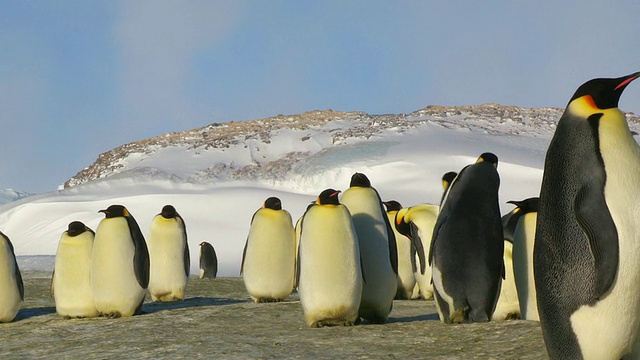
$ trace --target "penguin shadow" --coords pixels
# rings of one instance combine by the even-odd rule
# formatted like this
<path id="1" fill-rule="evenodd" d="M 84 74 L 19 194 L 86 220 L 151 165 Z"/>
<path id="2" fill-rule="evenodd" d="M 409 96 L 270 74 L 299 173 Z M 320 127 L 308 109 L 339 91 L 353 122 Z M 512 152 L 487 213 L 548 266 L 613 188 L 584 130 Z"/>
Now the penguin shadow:
<path id="1" fill-rule="evenodd" d="M 393 317 L 389 317 L 389 323 L 407 323 L 425 321 L 439 321 L 439 315 L 436 313 L 430 313 L 432 314 L 428 314 L 406 317 L 401 317 L 397 318 Z"/>
<path id="2" fill-rule="evenodd" d="M 56 314 L 56 307 L 38 307 L 36 308 L 24 308 L 20 309 L 13 322 L 24 320 L 35 317 L 47 315 Z"/>
<path id="3" fill-rule="evenodd" d="M 246 300 L 236 299 L 220 298 L 198 297 L 192 297 L 181 301 L 159 302 L 148 302 L 143 304 L 142 309 L 142 314 L 140 315 L 150 314 L 162 311 L 190 308 L 194 308 L 206 306 L 216 306 L 229 305 L 244 302 Z"/>

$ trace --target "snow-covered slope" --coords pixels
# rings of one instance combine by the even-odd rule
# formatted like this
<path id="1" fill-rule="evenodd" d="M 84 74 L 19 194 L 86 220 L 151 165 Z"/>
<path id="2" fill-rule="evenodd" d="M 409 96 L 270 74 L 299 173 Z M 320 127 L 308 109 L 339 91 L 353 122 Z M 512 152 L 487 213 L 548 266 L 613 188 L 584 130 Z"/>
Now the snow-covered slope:
<path id="1" fill-rule="evenodd" d="M 169 134 L 119 147 L 101 155 L 96 162 L 69 180 L 64 190 L 29 197 L 0 207 L 0 229 L 11 238 L 18 255 L 54 255 L 61 234 L 71 221 L 78 220 L 95 229 L 103 216 L 97 212 L 113 204 L 124 204 L 138 221 L 144 233 L 148 233 L 151 220 L 165 204 L 173 204 L 186 221 L 191 252 L 191 270 L 196 274 L 200 242 L 207 241 L 213 244 L 218 254 L 221 276 L 237 276 L 243 248 L 252 215 L 270 195 L 280 197 L 285 207 L 296 220 L 323 189 L 330 188 L 347 189 L 351 175 L 357 171 L 367 174 L 384 199 L 396 199 L 406 206 L 424 202 L 438 203 L 441 193 L 441 176 L 447 171 L 457 171 L 476 160 L 482 152 L 491 151 L 499 157 L 498 170 L 501 176 L 500 202 L 504 213 L 512 209 L 505 201 L 535 196 L 539 191 L 545 152 L 561 113 L 559 109 L 524 109 L 491 104 L 480 106 L 452 107 L 431 106 L 407 115 L 375 115 L 322 111 L 243 122 L 210 125 L 199 129 Z M 631 128 L 637 131 L 637 118 L 631 117 Z"/>
<path id="2" fill-rule="evenodd" d="M 32 195 L 32 194 L 27 193 L 19 191 L 12 189 L 6 189 L 4 190 L 0 190 L 0 205 L 6 204 Z"/>

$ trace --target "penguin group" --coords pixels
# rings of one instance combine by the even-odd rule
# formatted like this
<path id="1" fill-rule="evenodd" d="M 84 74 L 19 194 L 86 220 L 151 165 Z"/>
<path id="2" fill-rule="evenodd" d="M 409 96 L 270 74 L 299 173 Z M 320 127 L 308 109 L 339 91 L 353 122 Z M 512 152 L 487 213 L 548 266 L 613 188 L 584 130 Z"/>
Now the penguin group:
<path id="1" fill-rule="evenodd" d="M 250 298 L 257 303 L 282 301 L 297 290 L 306 323 L 312 327 L 354 325 L 363 322 L 381 325 L 389 320 L 394 300 L 433 299 L 441 322 L 448 323 L 483 322 L 516 319 L 539 321 L 548 354 L 553 359 L 605 359 L 640 358 L 640 211 L 636 205 L 640 200 L 640 148 L 617 104 L 625 88 L 640 76 L 639 72 L 617 78 L 598 78 L 587 81 L 575 91 L 557 125 L 545 156 L 541 192 L 527 199 L 507 201 L 516 207 L 504 216 L 500 214 L 498 157 L 489 151 L 481 154 L 474 163 L 442 175 L 442 195 L 438 203 L 419 203 L 404 207 L 398 200 L 384 200 L 366 175 L 356 171 L 344 193 L 331 187 L 319 193 L 295 223 L 279 198 L 270 196 L 252 216 L 239 270 Z M 190 261 L 185 222 L 173 206 L 167 204 L 153 220 L 146 240 L 131 213 L 123 205 L 112 205 L 99 212 L 105 214 L 95 232 L 79 221 L 71 222 L 60 238 L 51 286 L 57 313 L 64 317 L 122 317 L 140 314 L 147 292 L 153 301 L 183 301 L 189 276 Z M 0 232 L 0 323 L 13 321 L 24 298 L 24 287 L 11 240 Z M 217 277 L 217 256 L 211 244 L 203 241 L 200 245 L 200 279 Z"/>

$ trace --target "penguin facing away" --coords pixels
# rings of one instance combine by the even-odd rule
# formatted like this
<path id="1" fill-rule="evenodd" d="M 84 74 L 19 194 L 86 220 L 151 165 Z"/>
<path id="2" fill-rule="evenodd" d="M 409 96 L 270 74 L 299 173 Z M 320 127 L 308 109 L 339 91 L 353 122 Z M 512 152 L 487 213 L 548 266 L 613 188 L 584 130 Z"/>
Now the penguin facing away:
<path id="1" fill-rule="evenodd" d="M 600 78 L 587 81 L 576 90 L 559 121 L 546 154 L 539 204 L 534 249 L 534 274 L 541 327 L 549 356 L 553 359 L 619 359 L 625 356 L 639 358 L 638 329 L 640 322 L 640 268 L 637 261 L 640 256 L 640 210 L 637 205 L 640 200 L 639 184 L 640 174 L 640 148 L 632 136 L 624 115 L 618 108 L 619 98 L 628 84 L 640 76 L 640 72 L 618 78 Z"/>
<path id="2" fill-rule="evenodd" d="M 315 205 L 309 207 L 302 218 L 299 251 L 298 274 L 298 291 L 306 322 L 311 327 L 338 326 L 352 326 L 357 320 L 363 289 L 363 278 L 360 253 L 356 231 L 350 212 L 338 199 L 339 190 L 326 189 L 319 196 Z"/>
<path id="3" fill-rule="evenodd" d="M 351 177 L 350 188 L 343 193 L 341 201 L 351 213 L 357 234 L 365 280 L 359 313 L 360 317 L 373 323 L 385 323 L 389 315 L 397 289 L 397 277 L 398 261 L 395 237 L 378 192 L 372 187 L 368 178 L 363 173 L 356 173 Z"/>
<path id="4" fill-rule="evenodd" d="M 536 297 L 534 278 L 533 255 L 538 204 L 539 200 L 536 196 L 520 201 L 509 201 L 507 202 L 516 205 L 515 212 L 517 209 L 518 219 L 513 234 L 513 270 L 520 309 L 521 318 L 525 320 L 539 321 Z"/>
<path id="5" fill-rule="evenodd" d="M 396 244 L 398 256 L 398 268 L 397 291 L 394 299 L 412 299 L 416 282 L 414 274 L 415 270 L 415 249 L 410 238 L 398 232 L 395 226 L 393 226 L 394 235 L 396 240 Z M 392 200 L 383 202 L 386 208 L 386 213 L 390 223 L 394 223 L 396 215 L 403 206 L 397 201 Z"/>
<path id="6" fill-rule="evenodd" d="M 186 224 L 173 205 L 165 205 L 160 213 L 153 218 L 147 242 L 150 264 L 150 272 L 148 289 L 153 301 L 169 301 L 184 300 L 190 269 L 190 257 L 187 236 Z"/>
<path id="7" fill-rule="evenodd" d="M 466 166 L 457 176 L 446 190 L 434 230 L 429 255 L 429 262 L 432 267 L 434 296 L 441 321 L 446 323 L 471 322 L 485 322 L 490 320 L 495 309 L 504 272 L 503 259 L 503 238 L 498 199 L 499 179 L 497 168 L 498 159 L 493 153 L 483 153 L 474 164 Z"/>
<path id="8" fill-rule="evenodd" d="M 140 314 L 149 282 L 149 254 L 145 240 L 137 222 L 125 207 L 121 205 L 111 205 L 106 209 L 98 211 L 105 214 L 105 218 L 101 220 L 96 230 L 91 262 L 91 281 L 95 304 L 100 315 L 108 317 L 125 317 Z"/>
<path id="9" fill-rule="evenodd" d="M 254 213 L 251 222 L 250 229 L 244 249 L 241 267 L 241 274 L 248 293 L 255 303 L 280 301 L 290 295 L 295 285 L 295 234 L 290 213 L 283 209 L 280 200 L 275 197 L 270 197 L 264 202 L 263 206 Z"/>
<path id="10" fill-rule="evenodd" d="M 0 231 L 0 323 L 4 323 L 13 321 L 18 313 L 21 305 L 24 299 L 24 286 L 20 271 L 17 263 L 13 246 L 9 238 Z"/>
<path id="11" fill-rule="evenodd" d="M 54 269 L 52 280 L 52 290 L 57 314 L 66 318 L 77 318 L 94 317 L 99 315 L 95 305 L 91 282 L 91 261 L 95 232 L 79 221 L 74 221 L 69 224 L 67 229 L 61 236 L 56 253 Z"/>
<path id="12" fill-rule="evenodd" d="M 200 250 L 199 265 L 200 273 L 199 278 L 216 278 L 218 269 L 218 262 L 216 253 L 214 247 L 210 243 L 206 242 L 200 242 Z"/>

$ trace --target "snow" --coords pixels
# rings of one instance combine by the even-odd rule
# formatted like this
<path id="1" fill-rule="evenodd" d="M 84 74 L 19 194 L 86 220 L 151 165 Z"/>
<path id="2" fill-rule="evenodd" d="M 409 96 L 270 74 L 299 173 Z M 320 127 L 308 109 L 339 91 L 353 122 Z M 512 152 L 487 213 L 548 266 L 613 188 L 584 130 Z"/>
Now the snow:
<path id="1" fill-rule="evenodd" d="M 498 171 L 501 177 L 500 202 L 504 214 L 511 210 L 508 200 L 519 200 L 538 195 L 542 176 L 544 155 L 553 132 L 545 128 L 505 121 L 499 132 L 465 126 L 453 117 L 447 127 L 425 121 L 409 129 L 388 128 L 369 138 L 347 136 L 334 145 L 328 131 L 339 129 L 334 121 L 325 124 L 322 131 L 284 129 L 272 134 L 268 142 L 261 141 L 259 137 L 245 140 L 240 145 L 228 148 L 190 149 L 186 145 L 153 149 L 153 156 L 137 153 L 121 160 L 126 170 L 117 175 L 100 179 L 72 188 L 33 196 L 0 206 L 0 230 L 11 239 L 22 266 L 42 270 L 54 266 L 50 256 L 55 254 L 59 238 L 70 222 L 81 221 L 94 230 L 103 216 L 98 211 L 114 204 L 125 204 L 147 236 L 152 218 L 167 204 L 173 204 L 186 222 L 191 256 L 191 273 L 198 274 L 199 242 L 209 241 L 218 253 L 220 276 L 238 276 L 242 253 L 252 216 L 268 196 L 278 196 L 295 221 L 323 189 L 330 188 L 344 190 L 348 187 L 351 175 L 356 171 L 365 173 L 384 200 L 396 199 L 406 207 L 425 202 L 437 203 L 441 196 L 441 176 L 448 171 L 458 171 L 476 160 L 482 152 L 494 152 L 499 158 Z M 297 162 L 279 178 L 218 179 L 206 181 L 189 181 L 194 172 L 220 162 L 240 166 L 255 164 L 256 156 L 272 162 L 292 152 L 304 152 L 309 154 L 305 161 Z M 523 127 L 531 126 L 531 133 L 523 132 Z M 499 126 L 486 120 L 492 130 Z"/>

